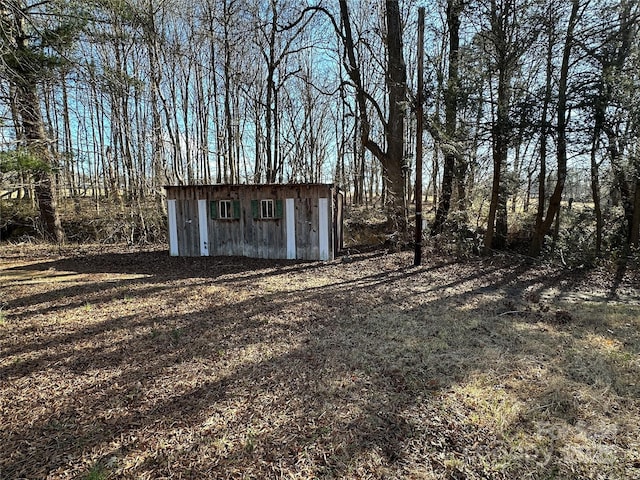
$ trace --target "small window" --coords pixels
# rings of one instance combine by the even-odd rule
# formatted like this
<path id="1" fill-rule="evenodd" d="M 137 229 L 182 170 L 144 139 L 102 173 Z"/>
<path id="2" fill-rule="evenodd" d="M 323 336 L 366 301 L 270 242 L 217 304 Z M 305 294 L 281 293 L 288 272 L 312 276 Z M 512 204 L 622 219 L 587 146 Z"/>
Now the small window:
<path id="1" fill-rule="evenodd" d="M 212 219 L 223 219 L 221 220 L 237 219 L 241 219 L 241 206 L 239 200 L 233 200 L 226 199 L 222 200 L 210 200 L 210 215 Z"/>
<path id="2" fill-rule="evenodd" d="M 261 218 L 274 218 L 275 216 L 274 201 L 271 199 L 264 199 L 262 200 L 261 201 Z"/>
<path id="3" fill-rule="evenodd" d="M 217 218 L 224 219 L 229 219 L 233 218 L 233 213 L 232 204 L 231 200 L 220 200 L 219 203 L 219 217 Z"/>
<path id="4" fill-rule="evenodd" d="M 251 209 L 253 218 L 257 220 L 264 219 L 279 219 L 283 218 L 283 203 L 281 199 L 267 199 L 259 200 L 255 199 L 251 201 Z"/>

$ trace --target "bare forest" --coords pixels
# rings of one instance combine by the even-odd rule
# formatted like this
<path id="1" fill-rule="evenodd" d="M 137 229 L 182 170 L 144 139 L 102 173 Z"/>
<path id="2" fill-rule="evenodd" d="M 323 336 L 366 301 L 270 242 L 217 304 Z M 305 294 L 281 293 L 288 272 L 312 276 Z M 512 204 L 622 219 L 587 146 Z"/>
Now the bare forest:
<path id="1" fill-rule="evenodd" d="M 567 2 L 517 0 L 442 0 L 425 6 L 423 89 L 417 95 L 417 12 L 421 2 L 323 2 L 302 4 L 285 0 L 258 2 L 231 0 L 197 2 L 167 1 L 19 1 L 1 3 L 0 97 L 0 182 L 2 239 L 38 232 L 55 241 L 152 241 L 163 239 L 164 184 L 326 182 L 342 187 L 354 216 L 385 216 L 384 233 L 408 239 L 415 197 L 416 112 L 421 111 L 424 215 L 430 237 L 439 244 L 479 253 L 512 248 L 533 256 L 548 254 L 567 262 L 579 251 L 578 264 L 605 255 L 633 252 L 639 243 L 640 205 L 638 138 L 639 4 L 629 0 L 574 0 Z"/>

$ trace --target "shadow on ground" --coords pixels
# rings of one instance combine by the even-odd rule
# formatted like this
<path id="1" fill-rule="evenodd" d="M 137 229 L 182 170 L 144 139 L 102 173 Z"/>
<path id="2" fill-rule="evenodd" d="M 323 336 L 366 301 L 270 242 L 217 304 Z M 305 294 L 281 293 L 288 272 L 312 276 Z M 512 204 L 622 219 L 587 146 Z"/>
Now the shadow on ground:
<path id="1" fill-rule="evenodd" d="M 14 284 L 3 287 L 7 325 L 2 330 L 2 429 L 0 441 L 8 454 L 0 458 L 0 478 L 85 478 L 93 470 L 118 478 L 266 478 L 283 476 L 310 478 L 503 478 L 514 475 L 580 477 L 593 471 L 608 472 L 611 479 L 635 471 L 636 458 L 621 445 L 638 432 L 633 429 L 601 442 L 609 449 L 595 465 L 573 458 L 538 427 L 538 419 L 570 427 L 582 418 L 570 395 L 553 403 L 554 390 L 534 388 L 552 379 L 576 390 L 598 388 L 603 376 L 584 375 L 572 352 L 597 335 L 616 342 L 626 333 L 606 320 L 594 324 L 572 317 L 558 325 L 554 298 L 582 289 L 584 277 L 497 261 L 444 262 L 411 268 L 408 255 L 374 252 L 355 256 L 347 262 L 299 263 L 226 258 L 170 258 L 163 252 L 98 254 L 41 261 L 15 268 L 33 272 L 74 272 L 84 276 L 69 283 Z M 637 408 L 638 389 L 619 378 L 611 385 L 620 408 Z M 614 369 L 616 358 L 593 348 L 586 364 Z M 638 355 L 636 337 L 619 349 L 620 355 Z M 530 435 L 531 443 L 521 445 L 506 439 L 509 434 Z M 620 458 L 611 464 L 607 452 Z"/>

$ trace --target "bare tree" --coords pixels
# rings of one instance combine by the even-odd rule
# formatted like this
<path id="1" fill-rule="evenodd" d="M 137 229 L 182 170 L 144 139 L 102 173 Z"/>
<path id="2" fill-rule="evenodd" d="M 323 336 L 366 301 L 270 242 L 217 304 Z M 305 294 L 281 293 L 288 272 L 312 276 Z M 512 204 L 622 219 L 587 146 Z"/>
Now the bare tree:
<path id="1" fill-rule="evenodd" d="M 555 129 L 557 146 L 557 177 L 555 186 L 549 201 L 546 215 L 543 220 L 539 212 L 535 230 L 532 237 L 530 252 L 531 256 L 538 256 L 544 241 L 544 237 L 549 230 L 556 216 L 560 215 L 560 204 L 565 184 L 567 171 L 567 92 L 572 48 L 574 47 L 574 33 L 579 16 L 580 0 L 572 0 L 571 7 L 562 54 L 562 60 L 558 85 L 558 97 L 556 108 L 557 125 Z M 541 181 L 545 180 L 541 176 Z"/>
<path id="2" fill-rule="evenodd" d="M 519 4 L 514 0 L 490 0 L 487 11 L 489 27 L 483 34 L 484 42 L 492 62 L 491 67 L 492 76 L 495 77 L 494 93 L 494 119 L 492 123 L 492 150 L 493 168 L 491 197 L 483 248 L 488 251 L 492 248 L 502 249 L 506 246 L 507 232 L 507 186 L 505 177 L 512 125 L 510 115 L 512 92 L 512 80 L 522 55 L 528 46 L 530 39 L 530 30 L 523 28 L 527 11 L 525 5 Z"/>
<path id="3" fill-rule="evenodd" d="M 344 30 L 343 40 L 346 52 L 346 71 L 355 88 L 358 107 L 361 140 L 363 145 L 381 162 L 383 174 L 387 181 L 388 195 L 386 208 L 389 222 L 395 229 L 403 235 L 407 232 L 406 212 L 404 203 L 406 195 L 404 147 L 404 125 L 407 101 L 406 96 L 406 67 L 404 62 L 402 42 L 402 27 L 398 2 L 387 0 L 385 11 L 387 25 L 386 40 L 387 53 L 386 72 L 387 99 L 388 113 L 387 118 L 383 116 L 382 110 L 364 88 L 355 49 L 348 6 L 346 0 L 340 0 L 341 23 Z M 380 121 L 383 126 L 386 149 L 382 148 L 378 143 L 371 138 L 371 124 L 368 113 L 368 103 L 372 103 Z"/>
<path id="4" fill-rule="evenodd" d="M 464 167 L 461 153 L 458 148 L 456 131 L 457 127 L 458 105 L 460 93 L 459 69 L 460 25 L 460 16 L 464 3 L 460 0 L 448 0 L 446 16 L 449 36 L 448 69 L 448 77 L 445 92 L 445 119 L 444 138 L 438 138 L 439 143 L 444 146 L 444 168 L 442 180 L 441 192 L 434 222 L 431 230 L 432 234 L 441 233 L 449 212 L 453 190 L 453 186 L 456 169 L 459 173 L 458 183 L 462 187 L 464 180 Z M 436 137 L 443 137 L 439 134 L 440 128 L 431 128 L 432 132 L 436 132 Z M 459 201 L 464 204 L 463 196 Z"/>

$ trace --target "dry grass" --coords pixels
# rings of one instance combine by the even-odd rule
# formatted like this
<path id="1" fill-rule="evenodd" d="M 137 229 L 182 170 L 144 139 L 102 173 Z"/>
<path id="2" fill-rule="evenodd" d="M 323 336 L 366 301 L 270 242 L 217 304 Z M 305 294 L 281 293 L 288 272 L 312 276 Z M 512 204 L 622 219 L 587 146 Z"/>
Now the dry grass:
<path id="1" fill-rule="evenodd" d="M 435 478 L 612 479 L 640 478 L 640 308 L 635 272 L 574 274 L 490 260 L 453 263 L 434 261 L 412 268 L 410 253 L 352 255 L 349 262 L 298 263 L 216 258 L 169 258 L 165 251 L 92 248 L 62 252 L 39 246 L 3 247 L 0 267 L 1 321 L 0 394 L 0 478 L 156 479 L 161 478 Z"/>

